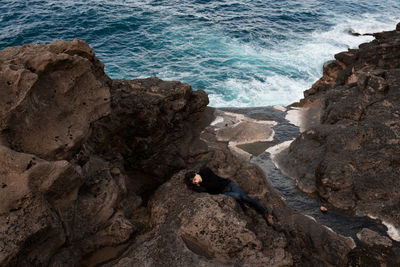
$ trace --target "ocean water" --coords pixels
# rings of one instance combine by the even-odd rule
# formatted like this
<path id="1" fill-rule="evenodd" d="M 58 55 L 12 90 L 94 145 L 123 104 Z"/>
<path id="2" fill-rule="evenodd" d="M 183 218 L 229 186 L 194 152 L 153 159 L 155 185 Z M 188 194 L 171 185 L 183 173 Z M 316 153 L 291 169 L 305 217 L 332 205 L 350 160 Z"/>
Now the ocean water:
<path id="1" fill-rule="evenodd" d="M 154 76 L 167 80 L 178 80 L 188 83 L 195 89 L 204 89 L 209 95 L 212 107 L 245 107 L 289 104 L 300 99 L 303 91 L 309 88 L 321 76 L 323 63 L 332 58 L 335 53 L 351 48 L 356 48 L 360 43 L 371 41 L 372 37 L 356 37 L 348 34 L 349 29 L 362 34 L 393 29 L 400 20 L 400 0 L 394 0 L 257 0 L 179 0 L 130 0 L 122 1 L 44 0 L 40 1 L 14 0 L 0 0 L 0 49 L 27 43 L 45 43 L 61 39 L 65 40 L 82 39 L 89 43 L 105 66 L 106 73 L 113 79 L 130 79 Z"/>

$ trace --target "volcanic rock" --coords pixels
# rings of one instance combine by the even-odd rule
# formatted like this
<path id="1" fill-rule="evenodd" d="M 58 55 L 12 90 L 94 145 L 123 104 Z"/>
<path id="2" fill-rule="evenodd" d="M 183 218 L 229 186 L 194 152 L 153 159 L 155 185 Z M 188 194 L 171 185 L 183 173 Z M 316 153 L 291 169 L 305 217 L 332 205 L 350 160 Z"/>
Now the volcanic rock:
<path id="1" fill-rule="evenodd" d="M 230 266 L 235 264 L 256 266 L 327 265 L 342 265 L 346 263 L 348 254 L 354 246 L 352 239 L 343 237 L 320 225 L 310 218 L 294 212 L 288 208 L 268 182 L 261 169 L 234 156 L 225 141 L 217 141 L 218 127 L 224 128 L 225 123 L 213 123 L 204 130 L 200 137 L 207 143 L 209 150 L 205 153 L 194 156 L 191 170 L 206 166 L 213 168 L 215 172 L 222 176 L 231 178 L 245 191 L 265 205 L 274 218 L 274 227 L 269 226 L 264 218 L 251 209 L 242 207 L 229 196 L 203 193 L 196 193 L 187 188 L 183 181 L 185 170 L 178 173 L 157 189 L 148 202 L 148 206 L 150 218 L 148 224 L 150 231 L 140 236 L 119 259 L 113 261 L 105 266 L 162 265 L 180 265 L 193 264 L 203 266 Z M 200 118 L 207 118 L 206 114 Z"/>
<path id="2" fill-rule="evenodd" d="M 19 266 L 40 265 L 46 265 L 55 251 L 63 245 L 67 238 L 63 223 L 69 222 L 69 216 L 76 203 L 79 187 L 84 183 L 79 166 L 75 166 L 64 160 L 49 162 L 30 154 L 20 153 L 0 145 L 0 164 L 1 168 L 0 175 L 0 261 L 1 265 Z"/>
<path id="3" fill-rule="evenodd" d="M 365 247 L 361 249 L 356 257 L 351 257 L 350 264 L 354 265 L 354 264 L 370 266 L 398 266 L 400 263 L 400 250 L 397 246 L 393 246 L 392 242 L 388 237 L 382 236 L 378 233 L 367 228 L 363 228 L 358 234 L 357 232 L 357 237 Z M 356 250 L 353 254 L 357 254 Z"/>
<path id="4" fill-rule="evenodd" d="M 369 229 L 365 228 L 358 233 L 357 234 L 358 239 L 362 242 L 369 246 L 384 246 L 388 247 L 392 246 L 392 242 L 389 238 L 382 236 L 375 232 Z"/>
<path id="5" fill-rule="evenodd" d="M 92 49 L 84 42 L 76 40 L 72 42 L 55 42 L 49 45 L 28 45 L 6 48 L 0 52 L 0 131 L 10 147 L 19 152 L 32 153 L 49 160 L 70 158 L 79 147 L 89 132 L 89 124 L 98 119 L 110 111 L 110 95 L 108 87 L 109 79 L 103 72 L 103 64 L 95 57 Z"/>
<path id="6" fill-rule="evenodd" d="M 251 163 L 241 160 L 232 154 L 225 139 L 218 140 L 216 125 L 212 125 L 215 109 L 207 108 L 208 98 L 202 89 L 194 92 L 190 86 L 179 82 L 166 82 L 156 78 L 111 81 L 104 73 L 103 67 L 87 44 L 83 40 L 8 48 L 0 52 L 0 108 L 0 192 L 0 266 L 74 266 L 89 262 L 84 257 L 95 254 L 97 249 L 119 247 L 123 242 L 127 250 L 107 265 L 134 265 L 209 266 L 240 265 L 263 266 L 344 266 L 348 261 L 348 255 L 354 247 L 354 240 L 342 236 L 319 224 L 315 220 L 291 210 L 269 183 L 262 170 Z M 274 226 L 268 226 L 263 217 L 252 210 L 241 206 L 229 196 L 193 193 L 183 183 L 183 175 L 188 170 L 196 170 L 207 165 L 220 175 L 232 179 L 247 193 L 262 203 L 274 217 Z M 367 88 L 374 87 L 382 95 L 391 85 L 378 78 L 367 82 Z M 237 138 L 251 139 L 244 126 Z M 272 131 L 268 125 L 268 135 L 257 135 L 253 138 L 268 138 Z"/>
<path id="7" fill-rule="evenodd" d="M 323 77 L 304 93 L 305 97 L 299 104 L 306 107 L 314 106 L 320 109 L 321 117 L 319 123 L 308 127 L 291 145 L 281 158 L 279 164 L 285 171 L 298 180 L 299 188 L 309 192 L 315 192 L 334 207 L 355 212 L 360 215 L 370 215 L 393 225 L 395 229 L 400 229 L 400 153 L 400 31 L 391 31 L 373 34 L 376 39 L 369 43 L 361 44 L 358 49 L 353 49 L 335 55 L 335 60 L 325 64 Z M 392 238 L 397 239 L 396 234 L 391 234 Z"/>
<path id="8" fill-rule="evenodd" d="M 76 40 L 72 42 L 56 42 L 46 45 L 25 45 L 21 47 L 10 47 L 0 52 L 0 143 L 0 186 L 1 193 L 0 266 L 66 266 L 77 265 L 82 256 L 102 247 L 117 245 L 127 241 L 142 228 L 129 218 L 135 210 L 142 209 L 147 197 L 175 171 L 185 166 L 188 155 L 205 152 L 206 145 L 197 138 L 200 133 L 196 127 L 192 126 L 189 118 L 193 117 L 209 103 L 204 91 L 193 92 L 190 86 L 177 82 L 165 82 L 155 78 L 132 81 L 111 81 L 104 73 L 103 66 L 87 43 Z M 189 143 L 193 144 L 189 152 L 184 148 Z"/>

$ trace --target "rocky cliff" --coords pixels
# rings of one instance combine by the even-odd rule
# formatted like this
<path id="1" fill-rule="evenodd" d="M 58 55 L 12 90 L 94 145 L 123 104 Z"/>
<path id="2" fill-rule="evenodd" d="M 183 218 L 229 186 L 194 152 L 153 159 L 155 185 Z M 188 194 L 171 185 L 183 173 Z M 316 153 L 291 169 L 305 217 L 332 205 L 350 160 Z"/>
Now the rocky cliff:
<path id="1" fill-rule="evenodd" d="M 176 170 L 183 168 L 189 154 L 198 152 L 184 150 L 184 142 L 190 142 L 191 134 L 189 117 L 204 109 L 209 100 L 203 91 L 193 92 L 190 86 L 177 82 L 163 82 L 156 78 L 136 81 L 112 81 L 104 74 L 103 65 L 95 56 L 93 50 L 83 41 L 70 42 L 57 42 L 46 45 L 25 45 L 21 47 L 10 47 L 0 52 L 0 96 L 1 105 L 0 128 L 1 132 L 0 173 L 1 194 L 0 231 L 0 265 L 13 266 L 76 265 L 82 256 L 104 246 L 111 246 L 125 242 L 138 230 L 129 217 L 136 208 L 144 205 L 150 193 L 167 179 Z"/>
<path id="2" fill-rule="evenodd" d="M 343 237 L 313 220 L 290 209 L 270 184 L 261 169 L 236 157 L 225 139 L 231 129 L 237 136 L 238 130 L 224 121 L 218 123 L 224 130 L 219 130 L 214 120 L 214 109 L 207 108 L 208 98 L 203 90 L 193 91 L 190 86 L 179 82 L 167 82 L 154 78 L 135 80 L 111 80 L 105 75 L 102 64 L 85 42 L 76 40 L 72 42 L 56 42 L 46 45 L 27 45 L 7 48 L 0 53 L 0 265 L 7 266 L 93 266 L 87 258 L 104 249 L 116 248 L 124 250 L 96 263 L 104 262 L 113 258 L 105 266 L 183 266 L 187 265 L 206 266 L 344 266 L 348 263 L 355 245 L 351 238 Z M 231 178 L 247 192 L 267 207 L 274 217 L 274 225 L 268 225 L 262 217 L 250 209 L 244 209 L 229 196 L 192 192 L 182 183 L 186 170 L 195 170 L 206 165 L 222 176 Z M 367 74 L 365 90 L 377 87 L 376 97 L 391 92 L 390 81 L 396 81 L 396 73 L 384 70 L 381 74 Z M 329 89 L 315 90 L 310 99 L 321 102 L 318 97 Z M 338 61 L 325 71 L 333 72 L 346 65 Z M 271 133 L 269 126 L 262 124 L 262 131 Z M 383 91 L 379 89 L 384 79 L 387 85 Z M 365 241 L 372 235 L 368 232 L 364 232 Z M 383 33 L 379 40 L 386 40 L 387 33 Z M 374 46 L 387 47 L 384 41 Z M 354 79 L 355 75 L 349 75 L 345 80 Z M 324 151 L 318 147 L 320 159 Z M 396 151 L 386 149 L 382 154 Z M 343 81 L 342 88 L 350 86 Z M 297 166 L 309 162 L 296 162 Z"/>
<path id="3" fill-rule="evenodd" d="M 315 192 L 332 207 L 351 212 L 360 215 L 367 215 L 380 220 L 389 227 L 389 232 L 393 239 L 400 241 L 399 231 L 400 227 L 400 101 L 400 24 L 398 24 L 396 30 L 373 34 L 376 40 L 360 45 L 358 49 L 352 49 L 335 55 L 335 60 L 327 62 L 324 66 L 323 77 L 304 93 L 304 97 L 299 105 L 307 109 L 311 107 L 319 109 L 319 121 L 306 129 L 291 145 L 287 153 L 282 157 L 280 164 L 290 175 L 298 180 L 298 187 L 307 192 Z"/>

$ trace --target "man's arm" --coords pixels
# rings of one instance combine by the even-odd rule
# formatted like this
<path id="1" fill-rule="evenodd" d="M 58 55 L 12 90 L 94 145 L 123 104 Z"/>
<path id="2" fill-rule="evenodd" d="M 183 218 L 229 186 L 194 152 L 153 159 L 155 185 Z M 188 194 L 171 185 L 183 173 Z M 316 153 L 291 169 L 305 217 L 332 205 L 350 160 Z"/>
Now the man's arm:
<path id="1" fill-rule="evenodd" d="M 206 188 L 202 186 L 196 186 L 196 185 L 192 187 L 193 190 L 200 193 L 203 192 L 207 192 Z"/>

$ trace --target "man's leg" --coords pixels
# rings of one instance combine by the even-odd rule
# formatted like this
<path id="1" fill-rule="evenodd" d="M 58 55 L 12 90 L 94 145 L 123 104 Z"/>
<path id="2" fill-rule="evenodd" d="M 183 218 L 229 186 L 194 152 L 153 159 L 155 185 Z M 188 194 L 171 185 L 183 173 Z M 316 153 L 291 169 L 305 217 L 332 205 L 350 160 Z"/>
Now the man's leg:
<path id="1" fill-rule="evenodd" d="M 231 195 L 237 200 L 241 202 L 244 202 L 261 214 L 264 215 L 267 213 L 267 210 L 258 202 L 252 198 L 247 195 L 236 183 L 232 182 L 228 185 L 229 187 L 228 189 L 232 192 L 224 192 L 224 194 Z"/>
<path id="2" fill-rule="evenodd" d="M 267 209 L 262 206 L 259 202 L 250 197 L 246 194 L 245 193 L 242 197 L 243 201 L 253 208 L 254 209 L 259 213 L 263 215 L 265 215 L 267 213 Z"/>
<path id="3" fill-rule="evenodd" d="M 240 203 L 242 202 L 242 198 L 240 194 L 236 192 L 224 192 L 223 194 L 227 195 L 233 198 Z"/>
<path id="4" fill-rule="evenodd" d="M 262 214 L 267 221 L 269 225 L 273 225 L 274 221 L 272 215 L 268 214 L 267 210 L 259 203 L 255 200 L 248 196 L 236 183 L 232 182 L 228 184 L 224 190 L 223 194 L 225 194 L 234 198 L 241 206 L 243 209 L 243 203 L 247 203 L 247 204 L 258 212 Z"/>

